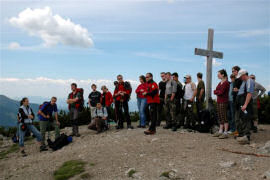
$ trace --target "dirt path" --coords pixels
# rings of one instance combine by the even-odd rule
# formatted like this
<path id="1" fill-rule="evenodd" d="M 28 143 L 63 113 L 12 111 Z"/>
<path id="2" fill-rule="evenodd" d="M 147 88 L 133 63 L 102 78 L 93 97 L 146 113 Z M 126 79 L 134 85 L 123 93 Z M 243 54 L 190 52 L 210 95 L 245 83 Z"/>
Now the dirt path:
<path id="1" fill-rule="evenodd" d="M 66 161 L 71 160 L 79 159 L 87 162 L 86 171 L 91 175 L 91 179 L 97 180 L 116 179 L 131 179 L 124 173 L 130 168 L 136 168 L 135 179 L 141 179 L 150 180 L 163 179 L 159 176 L 164 172 L 174 170 L 178 179 L 201 180 L 224 180 L 228 179 L 247 180 L 251 180 L 262 179 L 262 175 L 265 171 L 270 170 L 270 158 L 265 158 L 235 154 L 218 150 L 220 148 L 246 152 L 257 152 L 257 148 L 263 146 L 267 140 L 270 140 L 270 126 L 260 126 L 261 131 L 253 136 L 251 144 L 243 146 L 238 144 L 233 138 L 222 140 L 213 137 L 209 134 L 192 133 L 182 130 L 175 132 L 158 128 L 156 136 L 144 136 L 143 129 L 125 130 L 117 131 L 113 128 L 109 131 L 105 133 L 97 135 L 93 131 L 87 130 L 85 125 L 80 127 L 81 134 L 81 138 L 74 138 L 74 142 L 60 150 L 55 152 L 50 151 L 41 153 L 38 152 L 38 148 L 33 142 L 26 146 L 28 156 L 24 158 L 17 153 L 9 154 L 8 158 L 0 160 L 0 179 L 45 180 L 53 179 L 53 172 Z M 222 167 L 219 163 L 232 161 L 234 165 L 228 168 Z M 80 179 L 78 175 L 72 179 Z M 70 129 L 66 129 L 62 131 L 70 131 Z"/>

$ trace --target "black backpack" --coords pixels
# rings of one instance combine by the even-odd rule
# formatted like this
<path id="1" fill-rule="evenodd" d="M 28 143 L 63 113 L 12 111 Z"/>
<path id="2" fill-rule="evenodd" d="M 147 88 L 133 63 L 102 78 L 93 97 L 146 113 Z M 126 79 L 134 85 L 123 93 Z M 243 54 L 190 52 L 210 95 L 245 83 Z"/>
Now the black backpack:
<path id="1" fill-rule="evenodd" d="M 49 147 L 55 151 L 58 150 L 67 145 L 71 142 L 68 141 L 68 136 L 64 134 L 62 134 L 53 142 L 49 139 L 47 140 Z"/>

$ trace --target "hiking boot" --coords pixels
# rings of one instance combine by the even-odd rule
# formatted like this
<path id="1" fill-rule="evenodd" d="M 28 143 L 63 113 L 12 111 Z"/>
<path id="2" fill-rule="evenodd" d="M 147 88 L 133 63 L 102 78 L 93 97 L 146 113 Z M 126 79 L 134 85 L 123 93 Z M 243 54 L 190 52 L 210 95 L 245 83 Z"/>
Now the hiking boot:
<path id="1" fill-rule="evenodd" d="M 257 133 L 258 132 L 258 128 L 255 126 L 254 125 L 253 132 L 253 133 Z"/>
<path id="2" fill-rule="evenodd" d="M 123 126 L 121 126 L 117 125 L 116 128 L 117 129 L 123 129 Z"/>
<path id="3" fill-rule="evenodd" d="M 222 134 L 217 138 L 222 139 L 227 139 L 228 138 L 228 134 L 222 133 L 224 134 Z"/>
<path id="4" fill-rule="evenodd" d="M 127 125 L 127 129 L 133 129 L 135 128 L 131 125 Z"/>
<path id="5" fill-rule="evenodd" d="M 168 129 L 172 128 L 172 125 L 166 125 L 162 128 L 164 129 Z"/>
<path id="6" fill-rule="evenodd" d="M 21 151 L 22 157 L 26 157 L 27 155 L 25 151 L 23 150 Z"/>
<path id="7" fill-rule="evenodd" d="M 153 135 L 157 132 L 155 131 L 147 130 L 143 132 L 145 133 L 143 134 L 148 135 Z"/>
<path id="8" fill-rule="evenodd" d="M 48 151 L 48 150 L 45 145 L 41 145 L 43 146 L 40 146 L 40 152 L 44 151 Z"/>
<path id="9" fill-rule="evenodd" d="M 251 143 L 250 142 L 247 136 L 242 136 L 244 137 L 237 137 L 237 139 L 238 143 L 243 145 L 247 144 Z"/>
<path id="10" fill-rule="evenodd" d="M 217 133 L 213 134 L 213 137 L 218 137 L 222 135 L 224 133 L 216 132 Z"/>
<path id="11" fill-rule="evenodd" d="M 175 132 L 176 130 L 177 132 L 177 127 L 175 126 L 173 126 L 171 130 Z"/>

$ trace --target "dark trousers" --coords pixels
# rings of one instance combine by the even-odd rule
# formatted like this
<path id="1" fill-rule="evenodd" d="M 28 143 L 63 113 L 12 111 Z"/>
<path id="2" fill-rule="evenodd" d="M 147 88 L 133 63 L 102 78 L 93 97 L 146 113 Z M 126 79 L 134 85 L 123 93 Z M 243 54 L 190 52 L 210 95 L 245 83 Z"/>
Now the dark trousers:
<path id="1" fill-rule="evenodd" d="M 164 98 L 160 98 L 160 104 L 158 104 L 157 120 L 157 125 L 161 125 L 160 124 L 162 120 L 161 117 L 162 119 L 162 113 L 164 109 Z"/>
<path id="2" fill-rule="evenodd" d="M 150 117 L 151 123 L 149 129 L 151 131 L 156 131 L 156 127 L 157 117 L 158 104 L 156 103 L 151 103 L 150 105 L 149 103 L 150 113 Z"/>
<path id="3" fill-rule="evenodd" d="M 131 125 L 130 115 L 129 114 L 129 110 L 128 101 L 122 101 L 124 102 L 119 101 L 115 101 L 115 105 L 118 121 L 118 126 L 123 127 L 123 123 L 125 118 L 128 126 Z M 124 115 L 123 117 L 122 109 L 124 109 Z"/>
<path id="4" fill-rule="evenodd" d="M 198 119 L 200 122 L 201 118 L 201 112 L 203 109 L 203 103 L 205 102 L 201 101 L 198 101 L 197 99 L 196 104 L 196 106 Z"/>
<path id="5" fill-rule="evenodd" d="M 78 109 L 74 108 L 71 108 L 70 111 L 70 117 L 72 128 L 72 133 L 73 135 L 77 135 L 79 132 L 78 125 L 79 117 L 79 113 Z"/>
<path id="6" fill-rule="evenodd" d="M 250 136 L 251 123 L 253 116 L 253 114 L 252 99 L 249 103 L 246 109 L 247 113 L 245 113 L 241 110 L 241 106 L 243 106 L 245 102 L 246 98 L 246 96 L 244 95 L 239 95 L 241 96 L 237 96 L 235 105 L 236 109 L 235 110 L 235 121 L 237 130 L 239 134 L 239 136 Z"/>

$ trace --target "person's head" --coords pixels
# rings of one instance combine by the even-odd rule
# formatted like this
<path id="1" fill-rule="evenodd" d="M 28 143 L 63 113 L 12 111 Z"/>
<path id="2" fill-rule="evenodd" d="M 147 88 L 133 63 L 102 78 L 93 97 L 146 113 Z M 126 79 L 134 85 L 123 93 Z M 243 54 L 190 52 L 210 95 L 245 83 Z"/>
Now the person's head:
<path id="1" fill-rule="evenodd" d="M 242 81 L 247 81 L 249 79 L 248 72 L 246 70 L 242 69 L 241 69 L 238 74 L 238 77 L 241 78 Z"/>
<path id="2" fill-rule="evenodd" d="M 56 104 L 57 98 L 56 97 L 52 97 L 51 99 L 51 103 L 52 105 Z"/>
<path id="3" fill-rule="evenodd" d="M 165 72 L 161 72 L 160 74 L 162 81 L 166 81 L 166 73 Z"/>
<path id="4" fill-rule="evenodd" d="M 100 102 L 99 101 L 96 105 L 96 108 L 100 109 L 101 107 L 102 109 L 102 106 Z"/>
<path id="5" fill-rule="evenodd" d="M 108 89 L 104 84 L 101 88 L 101 89 L 103 92 L 107 92 L 108 90 Z"/>
<path id="6" fill-rule="evenodd" d="M 22 105 L 27 106 L 29 105 L 29 101 L 27 97 L 26 97 L 22 98 L 22 100 L 20 102 L 21 107 Z"/>
<path id="7" fill-rule="evenodd" d="M 222 80 L 223 79 L 227 79 L 227 73 L 225 69 L 221 69 L 223 70 L 219 70 L 218 73 L 218 78 Z"/>
<path id="8" fill-rule="evenodd" d="M 202 79 L 203 75 L 200 71 L 198 74 L 197 72 L 197 79 L 200 80 Z"/>
<path id="9" fill-rule="evenodd" d="M 71 85 L 71 89 L 74 93 L 75 92 L 77 88 L 77 84 L 76 83 L 72 83 Z"/>
<path id="10" fill-rule="evenodd" d="M 124 82 L 123 81 L 123 76 L 122 75 L 118 75 L 117 77 L 117 81 L 120 83 Z"/>
<path id="11" fill-rule="evenodd" d="M 145 83 L 146 81 L 146 79 L 144 75 L 141 75 L 139 78 L 141 84 Z"/>
<path id="12" fill-rule="evenodd" d="M 232 74 L 230 76 L 231 82 L 234 82 L 236 77 L 234 76 L 236 75 Z"/>
<path id="13" fill-rule="evenodd" d="M 97 87 L 96 84 L 92 84 L 91 87 L 93 91 L 96 91 Z"/>
<path id="14" fill-rule="evenodd" d="M 190 75 L 186 75 L 185 78 L 185 83 L 187 84 L 193 81 L 192 80 L 192 79 Z"/>
<path id="15" fill-rule="evenodd" d="M 166 74 L 166 79 L 167 81 L 171 80 L 171 74 L 172 73 L 168 72 Z"/>
<path id="16" fill-rule="evenodd" d="M 256 80 L 256 76 L 253 74 L 251 74 L 250 77 L 252 79 L 255 81 Z"/>
<path id="17" fill-rule="evenodd" d="M 173 76 L 173 80 L 178 81 L 178 77 L 179 77 L 177 72 L 175 72 L 171 75 Z"/>
<path id="18" fill-rule="evenodd" d="M 145 77 L 146 77 L 146 81 L 148 82 L 152 80 L 153 78 L 153 77 L 152 73 L 147 73 Z"/>
<path id="19" fill-rule="evenodd" d="M 234 76 L 237 77 L 239 70 L 240 72 L 240 67 L 238 66 L 234 66 L 232 69 L 232 74 L 236 75 Z"/>

